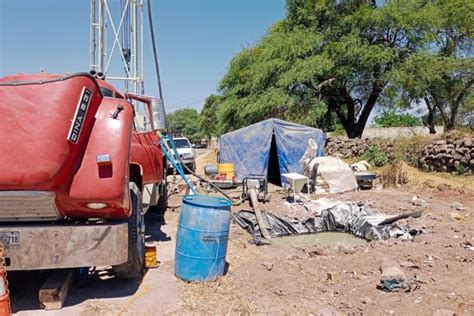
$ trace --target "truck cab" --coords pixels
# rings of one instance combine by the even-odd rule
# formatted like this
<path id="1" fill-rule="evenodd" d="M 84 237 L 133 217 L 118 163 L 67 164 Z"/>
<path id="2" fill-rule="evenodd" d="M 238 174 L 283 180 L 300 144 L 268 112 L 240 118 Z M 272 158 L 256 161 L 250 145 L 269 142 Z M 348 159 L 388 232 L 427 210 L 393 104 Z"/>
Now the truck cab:
<path id="1" fill-rule="evenodd" d="M 159 134 L 153 123 L 153 98 L 120 92 L 106 81 L 87 73 L 69 75 L 39 74 L 20 74 L 0 78 L 0 218 L 0 236 L 4 244 L 8 270 L 31 270 L 112 265 L 120 277 L 136 277 L 142 273 L 145 236 L 144 213 L 148 210 L 162 210 L 166 208 L 164 161 L 159 142 Z M 140 125 L 136 118 L 143 118 L 145 124 Z"/>

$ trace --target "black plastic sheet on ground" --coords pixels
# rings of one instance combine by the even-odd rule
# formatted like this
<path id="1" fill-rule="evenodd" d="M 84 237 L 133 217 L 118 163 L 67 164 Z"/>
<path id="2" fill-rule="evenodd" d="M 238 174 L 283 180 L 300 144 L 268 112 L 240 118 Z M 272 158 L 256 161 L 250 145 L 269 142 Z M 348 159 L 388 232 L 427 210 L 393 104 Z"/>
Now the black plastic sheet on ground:
<path id="1" fill-rule="evenodd" d="M 368 210 L 365 205 L 354 203 L 342 203 L 322 211 L 320 216 L 311 217 L 303 220 L 299 219 L 288 220 L 271 213 L 263 211 L 261 212 L 268 222 L 269 226 L 268 230 L 272 237 L 325 232 L 346 232 L 369 241 L 376 240 L 385 240 L 391 238 L 397 238 L 409 240 L 420 231 L 410 229 L 409 225 L 399 225 L 395 223 L 387 224 L 381 224 L 386 217 Z M 254 211 L 243 210 L 233 216 L 238 225 L 249 232 L 254 238 L 254 240 L 261 240 L 261 234 Z"/>

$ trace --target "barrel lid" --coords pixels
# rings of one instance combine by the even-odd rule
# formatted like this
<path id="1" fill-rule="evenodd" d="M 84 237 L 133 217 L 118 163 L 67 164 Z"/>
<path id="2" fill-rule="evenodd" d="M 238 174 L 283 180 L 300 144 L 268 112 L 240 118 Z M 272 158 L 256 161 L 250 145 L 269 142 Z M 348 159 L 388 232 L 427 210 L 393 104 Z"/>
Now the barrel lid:
<path id="1" fill-rule="evenodd" d="M 183 197 L 183 203 L 192 205 L 202 207 L 216 208 L 229 209 L 231 205 L 231 203 L 229 200 L 222 197 L 211 196 L 207 195 L 187 195 Z"/>

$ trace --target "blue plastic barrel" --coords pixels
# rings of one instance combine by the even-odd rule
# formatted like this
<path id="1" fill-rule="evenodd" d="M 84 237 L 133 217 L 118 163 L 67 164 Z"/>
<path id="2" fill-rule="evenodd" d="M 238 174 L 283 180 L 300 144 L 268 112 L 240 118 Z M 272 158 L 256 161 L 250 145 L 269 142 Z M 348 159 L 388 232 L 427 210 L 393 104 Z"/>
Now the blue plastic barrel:
<path id="1" fill-rule="evenodd" d="M 225 198 L 202 195 L 188 195 L 183 198 L 183 204 L 179 219 L 177 235 L 175 258 L 175 275 L 181 279 L 188 281 L 205 281 L 214 280 L 224 273 L 231 214 L 231 202 Z"/>

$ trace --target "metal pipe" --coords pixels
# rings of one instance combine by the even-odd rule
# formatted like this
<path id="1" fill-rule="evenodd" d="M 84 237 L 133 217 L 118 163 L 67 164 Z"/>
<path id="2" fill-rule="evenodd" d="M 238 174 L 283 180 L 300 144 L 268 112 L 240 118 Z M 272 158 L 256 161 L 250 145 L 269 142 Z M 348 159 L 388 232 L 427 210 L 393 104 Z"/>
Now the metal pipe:
<path id="1" fill-rule="evenodd" d="M 140 77 L 141 83 L 141 94 L 145 94 L 144 83 L 145 78 L 144 65 L 144 22 L 143 17 L 144 19 L 144 14 L 143 10 L 144 10 L 143 4 L 143 0 L 140 0 L 140 46 L 141 44 L 140 52 L 141 72 L 141 79 Z"/>
<path id="2" fill-rule="evenodd" d="M 90 0 L 90 53 L 90 68 L 91 70 L 95 68 L 96 52 L 96 7 L 95 0 Z"/>
<path id="3" fill-rule="evenodd" d="M 103 23 L 104 25 L 104 18 L 103 1 L 105 0 L 99 0 L 99 6 L 98 11 L 99 19 L 98 50 L 98 67 L 97 71 L 104 72 L 103 65 L 103 59 L 105 54 L 103 50 L 104 48 L 103 42 L 104 40 L 104 34 L 105 29 Z"/>
<path id="4" fill-rule="evenodd" d="M 138 57 L 137 32 L 137 1 L 135 0 L 131 0 L 133 4 L 133 10 L 132 8 L 133 16 L 133 55 L 132 59 L 133 65 L 133 77 L 137 78 L 138 76 Z M 137 94 L 139 93 L 139 85 L 138 81 L 134 81 L 134 93 Z"/>

